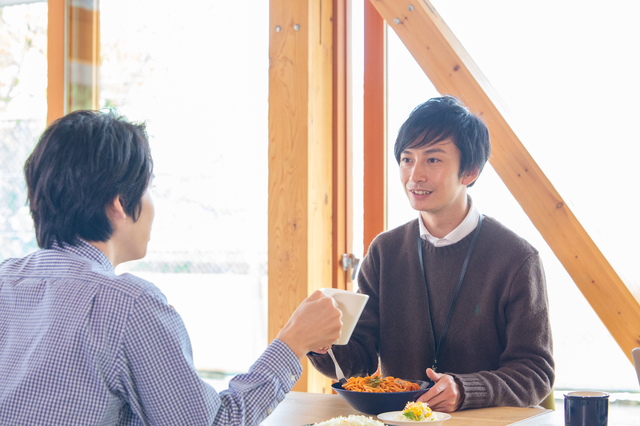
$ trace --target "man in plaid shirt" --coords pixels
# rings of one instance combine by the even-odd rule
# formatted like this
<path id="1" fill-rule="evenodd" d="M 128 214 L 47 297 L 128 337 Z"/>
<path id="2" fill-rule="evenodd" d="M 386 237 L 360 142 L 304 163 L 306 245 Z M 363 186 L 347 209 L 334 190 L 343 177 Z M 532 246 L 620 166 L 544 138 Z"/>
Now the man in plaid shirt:
<path id="1" fill-rule="evenodd" d="M 230 382 L 229 389 L 219 393 L 199 378 L 193 364 L 189 339 L 182 320 L 155 285 L 130 274 L 115 275 L 114 268 L 120 263 L 145 257 L 155 211 L 149 189 L 153 176 L 153 166 L 144 125 L 133 124 L 111 113 L 76 111 L 53 123 L 44 133 L 24 166 L 29 202 L 40 250 L 21 259 L 10 259 L 0 264 L 0 425 L 256 425 L 272 411 L 299 378 L 302 370 L 300 359 L 313 349 L 328 346 L 340 336 L 341 314 L 331 299 L 316 291 L 304 301 L 247 374 L 238 375 Z"/>

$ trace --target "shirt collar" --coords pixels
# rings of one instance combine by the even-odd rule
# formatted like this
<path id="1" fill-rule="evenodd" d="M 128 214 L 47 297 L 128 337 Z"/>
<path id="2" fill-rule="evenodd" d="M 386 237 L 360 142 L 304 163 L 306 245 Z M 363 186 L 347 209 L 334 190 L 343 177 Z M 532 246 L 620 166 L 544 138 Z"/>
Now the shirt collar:
<path id="1" fill-rule="evenodd" d="M 66 253 L 72 254 L 95 261 L 107 270 L 114 270 L 113 266 L 105 254 L 100 250 L 81 238 L 77 238 L 75 244 L 76 245 L 64 244 L 60 247 L 55 240 L 52 244 L 52 249 Z"/>
<path id="2" fill-rule="evenodd" d="M 423 222 L 421 214 L 419 216 L 420 237 L 437 247 L 441 247 L 454 244 L 461 240 L 472 232 L 476 228 L 480 214 L 480 212 L 472 201 L 471 197 L 468 197 L 468 201 L 470 205 L 469 211 L 461 223 L 453 230 L 443 238 L 438 238 L 431 235 Z"/>

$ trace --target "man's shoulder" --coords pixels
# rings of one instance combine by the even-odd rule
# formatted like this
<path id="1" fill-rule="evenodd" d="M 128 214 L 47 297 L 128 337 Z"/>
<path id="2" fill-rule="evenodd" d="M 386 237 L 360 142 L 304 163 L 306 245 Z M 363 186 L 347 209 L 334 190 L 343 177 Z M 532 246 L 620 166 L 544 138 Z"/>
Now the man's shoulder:
<path id="1" fill-rule="evenodd" d="M 112 272 L 110 273 L 94 266 L 80 277 L 82 281 L 88 281 L 96 285 L 95 291 L 102 293 L 105 297 L 109 297 L 139 299 L 143 296 L 147 295 L 164 300 L 164 297 L 156 285 L 151 282 L 130 273 L 116 274 Z"/>
<path id="2" fill-rule="evenodd" d="M 62 253 L 54 250 L 40 249 L 22 258 L 12 258 L 0 263 L 0 278 L 5 278 L 11 280 L 39 279 L 46 280 L 51 283 L 65 283 L 91 291 L 113 292 L 122 296 L 136 298 L 145 293 L 160 293 L 153 283 L 128 273 L 117 275 L 112 269 L 108 269 L 99 263 L 87 258 L 70 253 Z"/>
<path id="3" fill-rule="evenodd" d="M 116 290 L 127 294 L 133 297 L 136 297 L 144 293 L 153 294 L 155 295 L 160 293 L 160 291 L 156 285 L 151 282 L 130 273 L 126 273 L 119 275 L 115 275 L 110 282 L 110 285 Z"/>
<path id="4" fill-rule="evenodd" d="M 380 233 L 372 242 L 371 246 L 382 250 L 389 248 L 399 247 L 408 242 L 415 242 L 419 236 L 419 230 L 418 219 L 414 219 L 404 224 L 392 229 Z"/>
<path id="5" fill-rule="evenodd" d="M 481 233 L 482 242 L 489 245 L 492 250 L 500 250 L 506 253 L 511 253 L 523 256 L 538 254 L 537 249 L 526 240 L 500 222 L 496 219 L 492 217 L 484 215 Z"/>

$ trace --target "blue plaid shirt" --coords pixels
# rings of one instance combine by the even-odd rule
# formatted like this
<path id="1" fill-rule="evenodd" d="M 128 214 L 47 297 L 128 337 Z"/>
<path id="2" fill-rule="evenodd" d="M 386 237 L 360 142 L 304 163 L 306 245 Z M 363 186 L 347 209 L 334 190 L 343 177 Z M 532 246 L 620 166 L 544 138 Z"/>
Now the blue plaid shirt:
<path id="1" fill-rule="evenodd" d="M 0 264 L 0 425 L 170 425 L 256 425 L 272 411 L 299 378 L 302 370 L 299 360 L 285 343 L 274 340 L 248 372 L 232 379 L 227 390 L 219 393 L 199 378 L 193 365 L 190 341 L 181 318 L 153 284 L 129 274 L 116 275 L 107 257 L 100 250 L 80 240 L 77 246 L 55 247 L 49 250 L 40 250 L 22 259 L 10 259 Z"/>

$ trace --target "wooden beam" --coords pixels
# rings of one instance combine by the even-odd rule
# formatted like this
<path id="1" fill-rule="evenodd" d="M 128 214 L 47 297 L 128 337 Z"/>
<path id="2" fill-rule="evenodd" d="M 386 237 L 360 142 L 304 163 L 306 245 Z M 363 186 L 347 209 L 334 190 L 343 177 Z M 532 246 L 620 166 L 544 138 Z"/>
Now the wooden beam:
<path id="1" fill-rule="evenodd" d="M 544 238 L 626 355 L 631 361 L 631 350 L 640 345 L 640 305 L 637 299 L 616 273 L 523 145 L 509 123 L 503 105 L 482 73 L 428 0 L 370 0 L 380 14 L 394 30 L 440 93 L 453 95 L 459 98 L 475 112 L 483 117 L 489 128 L 492 144 L 491 164 Z"/>
<path id="2" fill-rule="evenodd" d="M 386 24 L 369 1 L 365 1 L 364 8 L 364 91 L 363 121 L 364 155 L 364 180 L 366 184 L 366 189 L 363 195 L 364 221 L 363 225 L 364 243 L 364 253 L 367 253 L 369 245 L 377 235 L 386 229 L 386 93 Z"/>
<path id="3" fill-rule="evenodd" d="M 351 119 L 350 40 L 348 23 L 350 22 L 350 8 L 351 0 L 333 0 L 333 162 L 333 262 L 333 288 L 353 290 L 350 271 L 344 271 L 341 266 L 342 255 L 352 253 L 353 240 L 352 177 L 352 154 Z"/>
<path id="4" fill-rule="evenodd" d="M 65 44 L 65 19 L 66 13 L 65 0 L 48 0 L 48 7 L 47 52 L 48 73 L 47 98 L 47 126 L 65 114 L 65 57 L 66 53 Z"/>
<path id="5" fill-rule="evenodd" d="M 99 0 L 93 0 L 76 5 L 63 0 L 50 0 L 48 4 L 48 40 L 47 49 L 48 71 L 47 102 L 48 107 L 47 120 L 47 125 L 71 111 L 81 109 L 99 109 L 99 79 L 100 31 Z"/>
<path id="6" fill-rule="evenodd" d="M 99 109 L 100 29 L 99 0 L 89 0 L 78 4 L 70 3 L 68 7 L 67 42 L 68 40 L 67 85 L 68 90 L 67 97 L 67 112 L 83 109 Z"/>
<path id="7" fill-rule="evenodd" d="M 268 263 L 269 279 L 268 293 L 269 307 L 268 339 L 273 339 L 302 300 L 315 289 L 331 286 L 334 263 L 332 244 L 332 131 L 332 81 L 333 61 L 332 0 L 304 0 L 298 1 L 270 0 L 269 139 Z M 297 390 L 322 392 L 328 381 L 303 360 L 304 374 L 293 389 Z"/>

